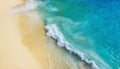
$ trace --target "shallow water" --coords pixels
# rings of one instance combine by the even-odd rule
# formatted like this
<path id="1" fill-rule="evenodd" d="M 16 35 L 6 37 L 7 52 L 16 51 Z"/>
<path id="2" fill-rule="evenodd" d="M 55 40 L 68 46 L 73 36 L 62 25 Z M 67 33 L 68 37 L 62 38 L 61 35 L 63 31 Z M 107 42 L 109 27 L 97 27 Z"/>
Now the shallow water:
<path id="1" fill-rule="evenodd" d="M 72 0 L 66 1 L 68 0 L 44 0 L 44 1 L 46 4 L 37 8 L 41 11 L 42 11 L 46 14 L 45 19 L 47 25 L 55 24 L 58 27 L 59 31 L 60 32 L 61 32 L 65 40 L 71 44 L 71 47 L 72 45 L 75 51 L 76 49 L 85 54 L 86 57 L 90 59 L 95 61 L 95 62 L 100 68 L 101 69 L 118 69 L 120 65 L 120 28 L 119 30 L 120 26 L 120 1 L 118 0 L 99 0 L 101 1 L 95 0 L 78 0 L 76 1 Z"/>

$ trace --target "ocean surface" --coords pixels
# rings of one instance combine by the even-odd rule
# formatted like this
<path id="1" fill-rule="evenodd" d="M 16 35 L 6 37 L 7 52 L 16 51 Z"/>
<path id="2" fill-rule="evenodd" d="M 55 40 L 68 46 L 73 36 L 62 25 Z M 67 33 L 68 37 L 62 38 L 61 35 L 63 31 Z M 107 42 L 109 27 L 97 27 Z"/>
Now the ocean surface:
<path id="1" fill-rule="evenodd" d="M 28 5 L 35 6 L 30 8 L 32 8 L 36 7 L 36 10 L 44 21 L 46 26 L 45 25 L 45 29 L 47 30 L 47 35 L 55 39 L 56 40 L 58 45 L 73 53 L 77 55 L 81 58 L 81 60 L 90 65 L 91 65 L 91 69 L 120 69 L 120 0 L 28 0 L 28 2 L 32 2 L 33 3 Z M 29 6 L 28 9 L 30 9 Z"/>

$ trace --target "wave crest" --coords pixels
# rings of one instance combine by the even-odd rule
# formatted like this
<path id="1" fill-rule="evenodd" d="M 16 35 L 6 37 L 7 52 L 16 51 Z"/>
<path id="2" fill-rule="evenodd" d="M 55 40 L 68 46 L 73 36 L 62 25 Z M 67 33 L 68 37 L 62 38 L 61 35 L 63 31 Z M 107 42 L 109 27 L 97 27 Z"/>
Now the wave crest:
<path id="1" fill-rule="evenodd" d="M 99 69 L 99 68 L 94 61 L 88 60 L 89 59 L 85 57 L 83 53 L 80 52 L 74 48 L 73 49 L 73 45 L 72 47 L 71 44 L 67 42 L 64 38 L 62 34 L 59 30 L 55 24 L 50 24 L 52 25 L 46 25 L 45 28 L 47 30 L 47 34 L 46 32 L 47 36 L 48 36 L 53 38 L 57 40 L 57 42 L 58 46 L 63 47 L 65 47 L 68 51 L 73 52 L 73 53 L 78 55 L 81 59 L 83 61 L 90 65 L 91 65 L 91 69 Z"/>

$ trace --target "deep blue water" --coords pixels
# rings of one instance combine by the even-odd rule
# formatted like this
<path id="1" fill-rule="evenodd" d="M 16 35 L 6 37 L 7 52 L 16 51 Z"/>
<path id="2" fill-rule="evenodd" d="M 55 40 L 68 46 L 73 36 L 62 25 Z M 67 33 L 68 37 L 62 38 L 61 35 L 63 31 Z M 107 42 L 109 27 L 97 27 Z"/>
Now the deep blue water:
<path id="1" fill-rule="evenodd" d="M 85 54 L 85 56 L 92 60 L 94 60 L 97 65 L 100 66 L 100 69 L 118 69 L 120 66 L 120 0 L 44 0 L 42 1 L 46 3 L 42 6 L 39 6 L 38 9 L 39 10 L 46 14 L 45 17 L 46 22 L 48 25 L 51 24 L 56 24 L 60 31 L 63 35 L 65 40 L 67 40 L 72 46 Z M 53 20 L 50 20 L 51 18 Z M 48 18 L 49 20 L 47 20 Z"/>

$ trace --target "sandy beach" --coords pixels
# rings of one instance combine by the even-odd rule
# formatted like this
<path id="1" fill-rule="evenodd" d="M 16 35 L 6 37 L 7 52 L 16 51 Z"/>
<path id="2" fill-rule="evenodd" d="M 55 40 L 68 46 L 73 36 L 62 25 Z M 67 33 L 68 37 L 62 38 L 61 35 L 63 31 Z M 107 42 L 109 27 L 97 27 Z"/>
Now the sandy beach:
<path id="1" fill-rule="evenodd" d="M 0 69 L 41 69 L 40 66 L 39 64 L 38 66 L 38 63 L 34 58 L 33 56 L 26 47 L 24 47 L 21 41 L 22 39 L 20 33 L 18 31 L 18 27 L 17 29 L 18 24 L 18 20 L 17 16 L 13 15 L 9 13 L 9 10 L 17 5 L 21 4 L 23 2 L 19 0 L 11 0 L 7 1 L 3 0 L 0 0 Z"/>

